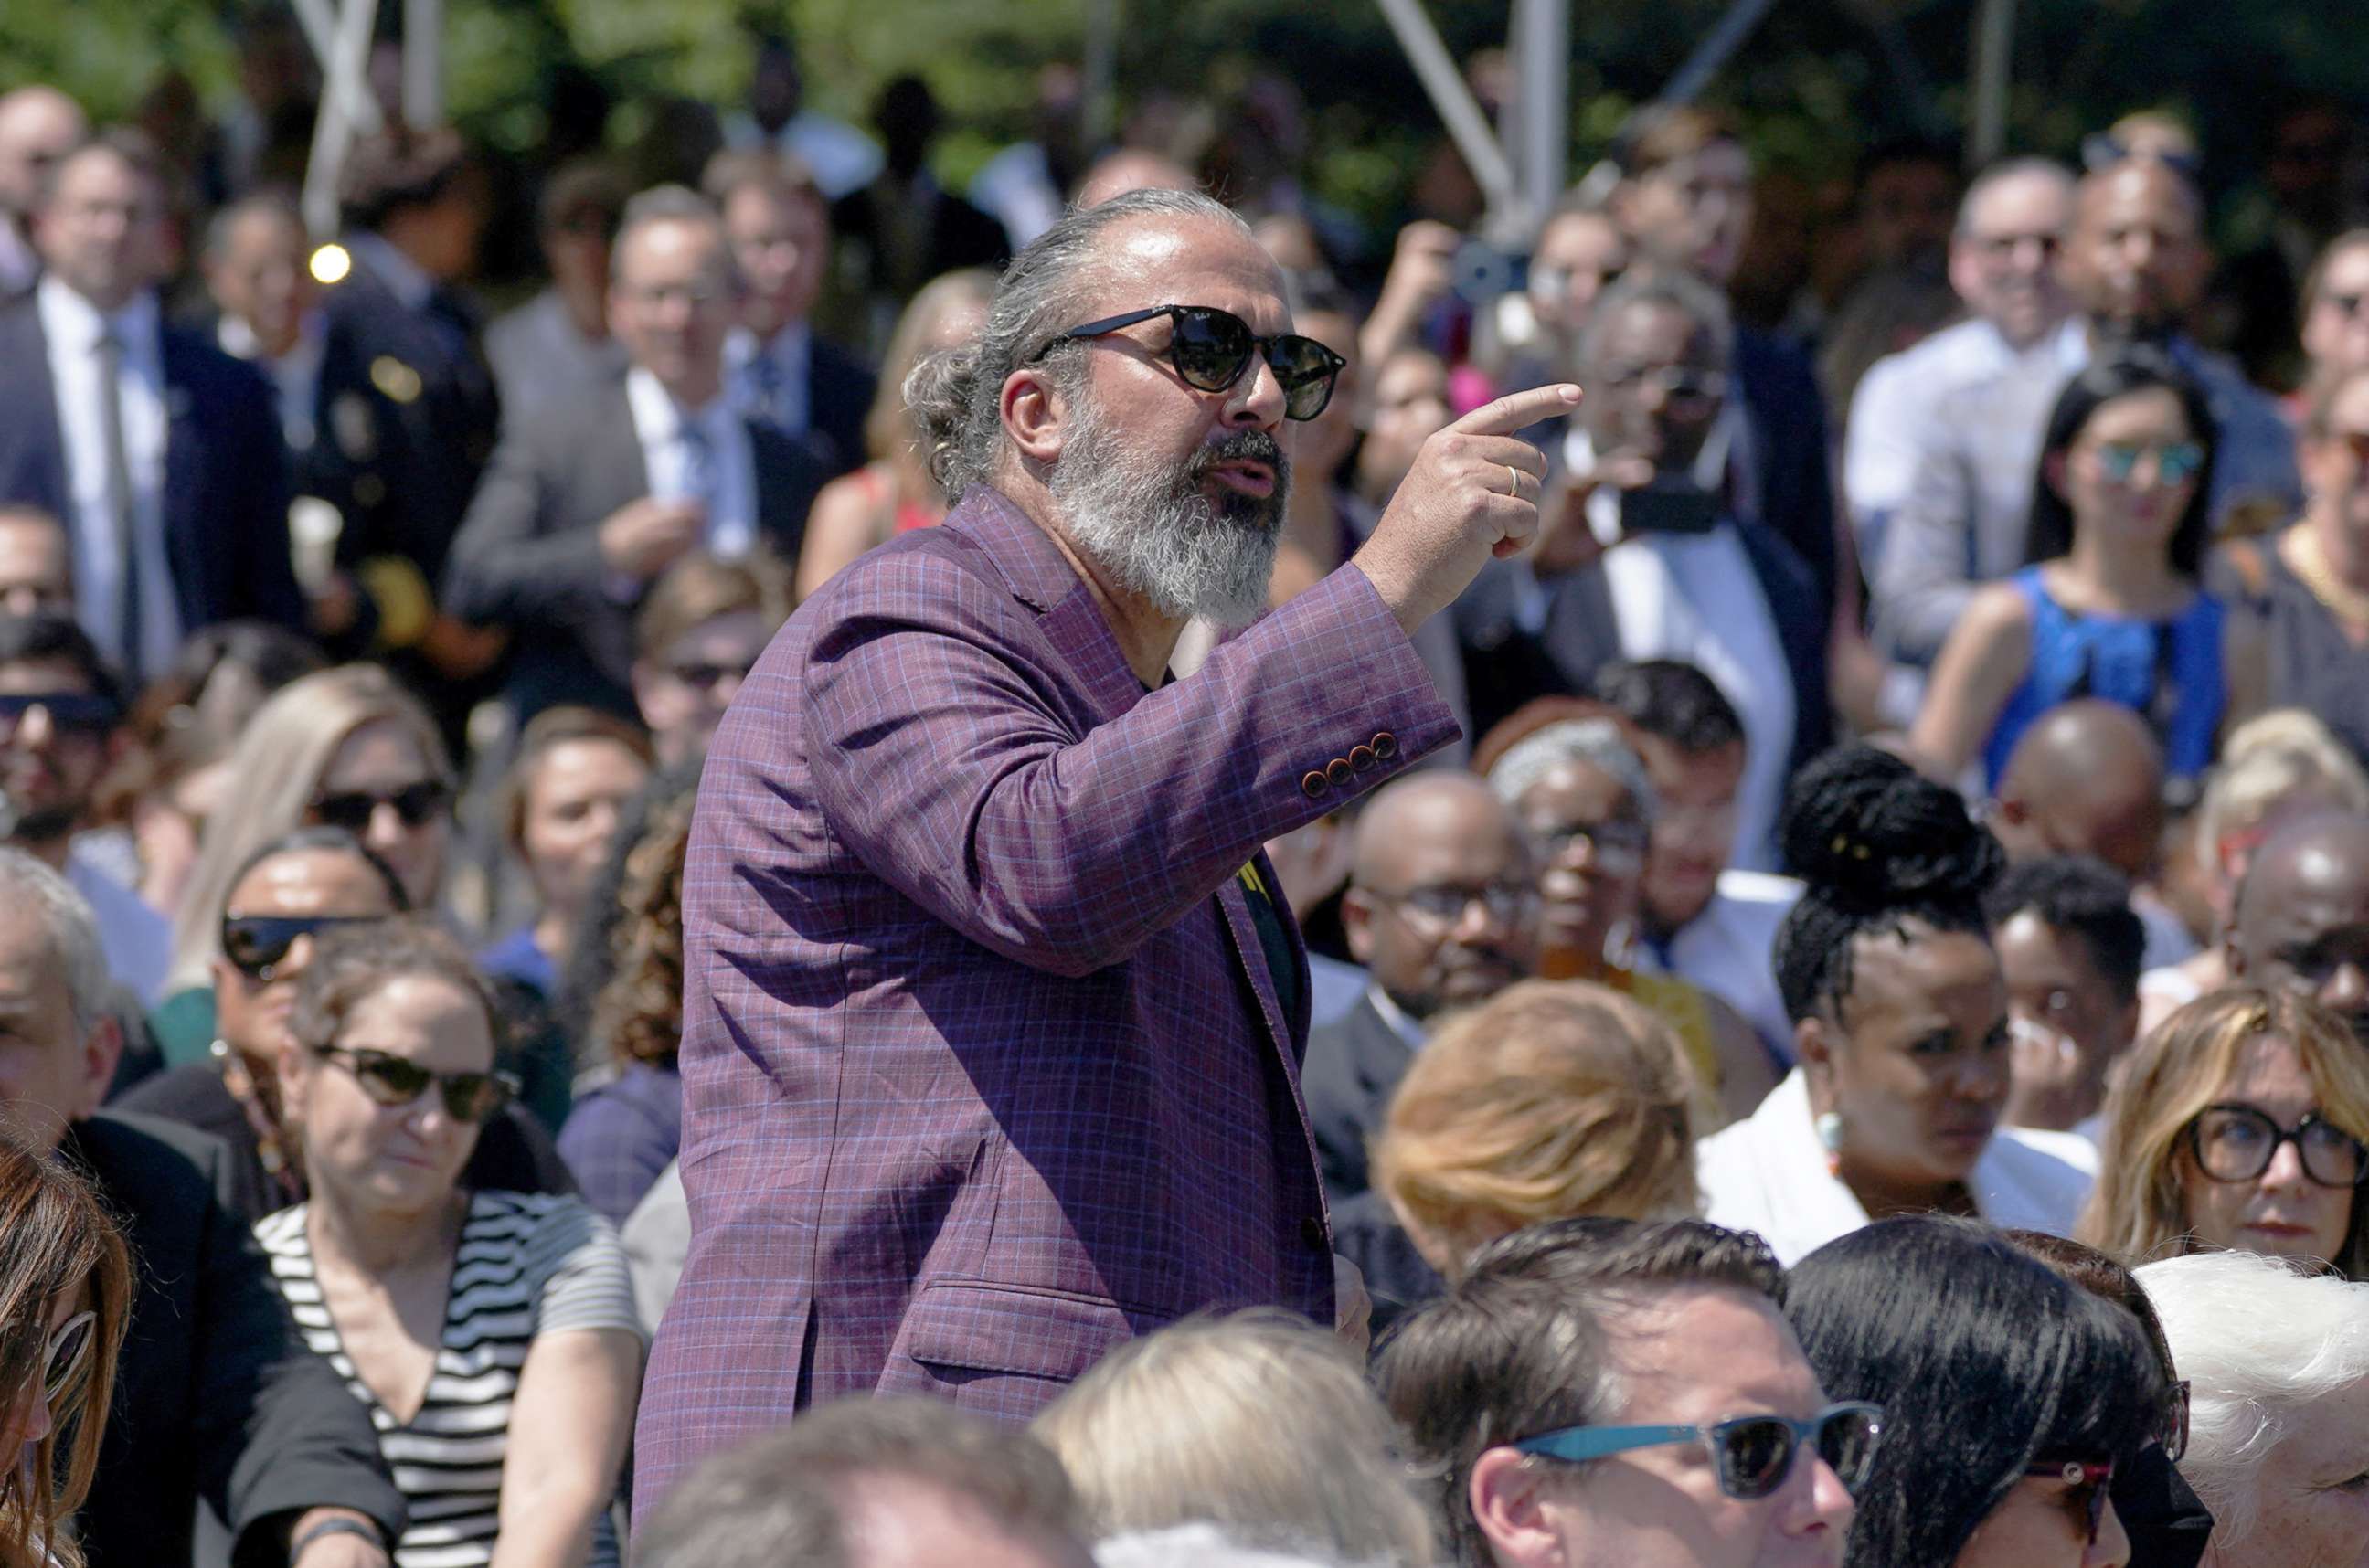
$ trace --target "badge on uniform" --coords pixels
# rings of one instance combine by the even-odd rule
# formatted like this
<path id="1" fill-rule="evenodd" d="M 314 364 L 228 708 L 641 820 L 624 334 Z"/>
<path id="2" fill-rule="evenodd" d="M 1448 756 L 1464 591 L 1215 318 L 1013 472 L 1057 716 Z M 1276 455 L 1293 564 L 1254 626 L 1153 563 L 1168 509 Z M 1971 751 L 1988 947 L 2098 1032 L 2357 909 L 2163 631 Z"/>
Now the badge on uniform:
<path id="1" fill-rule="evenodd" d="M 390 400 L 399 404 L 410 404 L 420 395 L 423 386 L 422 378 L 415 369 L 392 356 L 380 356 L 372 361 L 370 369 L 372 383 Z"/>

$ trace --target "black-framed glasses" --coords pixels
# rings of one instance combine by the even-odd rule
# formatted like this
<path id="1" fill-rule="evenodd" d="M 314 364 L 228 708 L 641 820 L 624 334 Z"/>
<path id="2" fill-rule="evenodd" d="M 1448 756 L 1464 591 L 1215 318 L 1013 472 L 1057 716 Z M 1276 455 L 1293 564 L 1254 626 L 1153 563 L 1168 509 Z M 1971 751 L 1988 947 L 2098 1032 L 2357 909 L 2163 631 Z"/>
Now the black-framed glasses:
<path id="1" fill-rule="evenodd" d="M 2191 1150 L 2203 1174 L 2214 1181 L 2235 1184 L 2260 1180 L 2283 1145 L 2295 1144 L 2305 1176 L 2316 1185 L 2334 1188 L 2356 1188 L 2369 1176 L 2363 1141 L 2315 1114 L 2306 1114 L 2293 1128 L 2285 1127 L 2261 1110 L 2244 1104 L 2211 1104 L 2192 1120 L 2186 1131 Z"/>
<path id="2" fill-rule="evenodd" d="M 1443 932 L 1453 928 L 1475 902 L 1482 905 L 1492 921 L 1502 924 L 1516 921 L 1539 903 L 1542 896 L 1535 884 L 1528 881 L 1501 881 L 1482 887 L 1421 886 L 1395 894 L 1377 894 L 1394 906 L 1412 925 Z"/>
<path id="3" fill-rule="evenodd" d="M 0 734 L 13 735 L 32 709 L 40 708 L 58 732 L 83 735 L 103 735 L 113 728 L 120 715 L 115 704 L 103 697 L 84 692 L 53 692 L 20 693 L 0 693 Z"/>
<path id="4" fill-rule="evenodd" d="M 1030 363 L 1042 359 L 1061 342 L 1099 337 L 1155 317 L 1168 317 L 1173 329 L 1164 354 L 1182 380 L 1198 390 L 1219 394 L 1232 389 L 1257 353 L 1263 356 L 1286 395 L 1285 417 L 1299 422 L 1314 418 L 1328 406 L 1345 359 L 1316 340 L 1299 335 L 1257 336 L 1239 315 L 1215 307 L 1164 303 L 1097 320 L 1064 330 L 1032 357 Z"/>
<path id="5" fill-rule="evenodd" d="M 2192 1383 L 2188 1379 L 2180 1379 L 2170 1384 L 2166 1391 L 2163 1415 L 2157 1437 L 2167 1458 L 2176 1463 L 2185 1457 L 2190 1436 Z"/>
<path id="6" fill-rule="evenodd" d="M 505 1071 L 439 1073 L 400 1056 L 371 1049 L 327 1045 L 314 1047 L 315 1055 L 346 1068 L 373 1103 L 389 1109 L 414 1104 L 432 1087 L 437 1091 L 446 1112 L 457 1122 L 477 1125 L 497 1113 L 521 1091 L 520 1080 Z"/>
<path id="7" fill-rule="evenodd" d="M 80 1379 L 86 1368 L 97 1333 L 97 1317 L 95 1310 L 86 1310 L 73 1315 L 50 1338 L 45 1355 L 42 1379 L 44 1402 L 54 1409 Z"/>
<path id="8" fill-rule="evenodd" d="M 239 972 L 258 983 L 269 983 L 299 937 L 316 936 L 325 931 L 340 926 L 375 922 L 389 918 L 385 915 L 339 916 L 321 915 L 301 916 L 225 915 L 219 932 L 220 945 L 226 960 Z"/>
<path id="9" fill-rule="evenodd" d="M 1708 1425 L 1576 1426 L 1537 1435 L 1512 1445 L 1522 1453 L 1579 1462 L 1649 1447 L 1689 1443 L 1701 1443 L 1713 1463 L 1721 1491 L 1731 1498 L 1747 1502 L 1769 1497 L 1784 1484 L 1801 1450 L 1808 1445 L 1832 1468 L 1847 1491 L 1856 1496 L 1870 1472 L 1883 1432 L 1883 1408 L 1871 1402 L 1855 1402 L 1832 1404 L 1805 1421 L 1771 1414 L 1740 1416 Z"/>
<path id="10" fill-rule="evenodd" d="M 380 805 L 391 807 L 405 828 L 418 830 L 443 813 L 451 797 L 451 788 L 442 781 L 429 778 L 391 792 L 346 791 L 321 795 L 313 804 L 312 814 L 317 822 L 360 836 L 366 832 Z"/>
<path id="11" fill-rule="evenodd" d="M 2062 1481 L 2068 1486 L 2067 1499 L 2078 1503 L 2085 1511 L 2087 1531 L 2086 1545 L 2094 1545 L 2100 1530 L 2114 1467 L 2111 1461 L 2050 1460 L 2032 1463 L 2026 1471 L 2028 1477 Z"/>

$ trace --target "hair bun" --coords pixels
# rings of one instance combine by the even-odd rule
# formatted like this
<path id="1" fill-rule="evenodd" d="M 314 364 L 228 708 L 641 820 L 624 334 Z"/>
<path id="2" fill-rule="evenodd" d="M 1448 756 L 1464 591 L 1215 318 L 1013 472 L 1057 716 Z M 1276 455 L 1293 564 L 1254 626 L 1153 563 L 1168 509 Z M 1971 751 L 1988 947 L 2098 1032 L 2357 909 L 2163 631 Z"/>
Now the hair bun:
<path id="1" fill-rule="evenodd" d="M 1802 770 L 1790 790 L 1780 836 L 1788 867 L 1808 884 L 1809 895 L 1841 908 L 1871 910 L 1929 901 L 1978 898 L 2004 870 L 2005 853 L 1993 834 L 1971 818 L 1959 794 L 1923 778 L 1903 759 L 1863 745 L 1832 751 Z"/>

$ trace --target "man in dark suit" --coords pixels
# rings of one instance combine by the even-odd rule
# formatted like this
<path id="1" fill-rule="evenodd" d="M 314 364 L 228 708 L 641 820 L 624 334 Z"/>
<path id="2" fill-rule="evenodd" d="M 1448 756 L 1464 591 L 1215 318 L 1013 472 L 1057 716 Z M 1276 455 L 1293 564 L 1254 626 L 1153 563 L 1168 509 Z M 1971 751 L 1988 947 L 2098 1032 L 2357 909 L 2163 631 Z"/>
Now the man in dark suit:
<path id="1" fill-rule="evenodd" d="M 892 79 L 882 91 L 873 118 L 886 149 L 886 166 L 876 180 L 832 205 L 831 222 L 843 240 L 862 247 L 866 291 L 879 318 L 889 321 L 932 279 L 960 268 L 996 268 L 1008 257 L 1001 225 L 960 197 L 942 189 L 929 167 L 929 154 L 943 120 L 928 85 L 916 75 Z"/>
<path id="2" fill-rule="evenodd" d="M 877 386 L 874 372 L 848 350 L 817 334 L 809 319 L 827 276 L 832 242 L 830 209 L 812 175 L 792 157 L 759 152 L 722 154 L 709 166 L 703 187 L 720 211 L 743 286 L 739 326 L 725 345 L 731 388 L 745 408 L 784 434 L 807 445 L 831 477 L 861 467 L 869 458 L 863 429 Z"/>
<path id="3" fill-rule="evenodd" d="M 65 521 L 72 544 L 78 617 L 109 659 L 135 679 L 166 668 L 186 633 L 219 620 L 254 617 L 301 628 L 305 610 L 291 566 L 280 436 L 270 391 L 257 373 L 194 334 L 162 323 L 154 285 L 163 253 L 164 191 L 151 155 L 141 140 L 115 132 L 86 143 L 52 165 L 35 216 L 35 235 L 47 269 L 32 294 L 0 311 L 0 500 L 33 505 Z"/>
<path id="4" fill-rule="evenodd" d="M 651 581 L 695 546 L 734 558 L 762 544 L 785 559 L 795 559 L 810 503 L 827 475 L 803 447 L 738 408 L 725 390 L 721 348 L 736 305 L 736 280 L 723 229 L 712 206 L 689 190 L 662 187 L 633 200 L 616 243 L 609 318 L 634 359 L 628 372 L 543 412 L 507 434 L 455 544 L 445 597 L 458 615 L 505 627 L 515 640 L 508 692 L 520 724 L 556 703 L 582 703 L 631 717 L 632 615 Z"/>
<path id="5" fill-rule="evenodd" d="M 230 1151 L 220 1140 L 166 1122 L 97 1110 L 115 1070 L 121 1036 L 109 1015 L 106 969 L 91 910 L 56 874 L 16 850 L 0 850 L 0 1115 L 34 1145 L 80 1167 L 125 1229 L 136 1285 L 94 1488 L 74 1525 L 91 1568 L 138 1568 L 190 1562 L 196 1507 L 201 1498 L 229 1530 L 234 1568 L 384 1568 L 406 1520 L 402 1501 L 384 1468 L 368 1413 L 326 1363 L 302 1347 L 234 1200 Z"/>
<path id="6" fill-rule="evenodd" d="M 1301 1080 L 1326 1192 L 1333 1205 L 1345 1205 L 1368 1189 L 1367 1146 L 1383 1123 L 1388 1103 L 1436 1013 L 1479 1004 L 1535 970 L 1540 909 L 1531 850 L 1511 816 L 1484 784 L 1468 773 L 1443 772 L 1416 774 L 1380 790 L 1358 819 L 1356 860 L 1342 914 L 1351 953 L 1370 975 L 1366 995 L 1344 1019 L 1311 1031 Z"/>

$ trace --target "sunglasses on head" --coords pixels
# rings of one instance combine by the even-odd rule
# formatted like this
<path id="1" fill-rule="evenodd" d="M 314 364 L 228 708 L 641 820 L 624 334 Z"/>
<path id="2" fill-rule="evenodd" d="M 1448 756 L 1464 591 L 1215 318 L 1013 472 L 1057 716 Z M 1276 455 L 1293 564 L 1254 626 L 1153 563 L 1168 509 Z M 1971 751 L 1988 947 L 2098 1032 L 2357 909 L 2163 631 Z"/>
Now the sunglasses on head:
<path id="1" fill-rule="evenodd" d="M 34 708 L 41 709 L 56 730 L 83 734 L 101 734 L 112 728 L 120 716 L 115 704 L 106 698 L 87 693 L 56 692 L 0 694 L 0 729 L 12 733 Z"/>
<path id="2" fill-rule="evenodd" d="M 1833 1404 L 1804 1422 L 1772 1414 L 1737 1417 L 1709 1425 L 1578 1426 L 1537 1435 L 1512 1445 L 1520 1452 L 1577 1462 L 1649 1447 L 1700 1442 L 1712 1459 L 1722 1493 L 1745 1502 L 1769 1497 L 1784 1484 L 1805 1444 L 1811 1446 L 1855 1497 L 1870 1472 L 1883 1431 L 1883 1411 L 1876 1404 L 1855 1402 Z"/>
<path id="3" fill-rule="evenodd" d="M 1312 338 L 1290 334 L 1265 337 L 1254 334 L 1240 316 L 1211 306 L 1162 304 L 1104 318 L 1064 330 L 1031 358 L 1035 363 L 1064 341 L 1093 338 L 1155 317 L 1168 317 L 1173 328 L 1164 354 L 1182 380 L 1198 390 L 1219 394 L 1232 389 L 1257 353 L 1263 356 L 1286 395 L 1285 417 L 1299 422 L 1315 418 L 1328 405 L 1345 359 Z"/>
<path id="4" fill-rule="evenodd" d="M 443 1108 L 455 1121 L 475 1125 L 498 1113 L 520 1091 L 520 1081 L 503 1071 L 439 1073 L 400 1056 L 374 1050 L 328 1045 L 315 1047 L 315 1055 L 346 1068 L 373 1103 L 387 1109 L 411 1105 L 434 1087 L 441 1097 Z"/>
<path id="5" fill-rule="evenodd" d="M 2030 1477 L 2062 1481 L 2067 1484 L 2067 1500 L 2079 1504 L 2085 1512 L 2087 1531 L 2086 1545 L 2095 1545 L 2101 1525 L 2114 1468 L 2111 1461 L 2049 1460 L 2031 1464 L 2025 1472 Z"/>
<path id="6" fill-rule="evenodd" d="M 42 1385 L 45 1401 L 53 1410 L 76 1384 L 85 1370 L 96 1336 L 97 1318 L 95 1310 L 86 1310 L 72 1316 L 50 1339 L 45 1356 Z"/>
<path id="7" fill-rule="evenodd" d="M 299 937 L 313 936 L 337 926 L 372 922 L 388 918 L 383 915 L 360 916 L 225 916 L 219 934 L 223 956 L 240 973 L 259 983 L 269 982 Z"/>
<path id="8" fill-rule="evenodd" d="M 405 828 L 421 828 L 442 813 L 450 798 L 450 788 L 440 780 L 424 780 L 389 793 L 356 791 L 326 794 L 315 799 L 311 811 L 317 823 L 343 830 L 359 836 L 366 832 L 380 805 L 391 807 Z"/>

